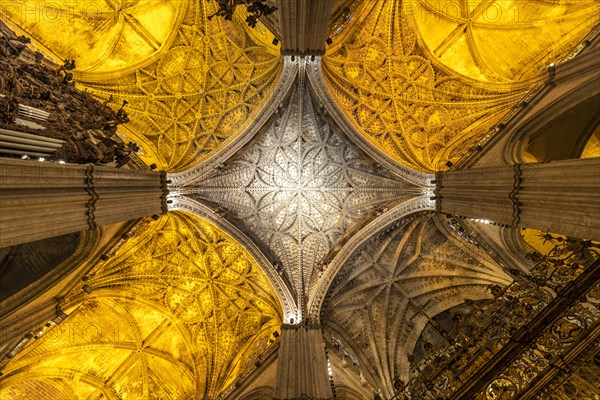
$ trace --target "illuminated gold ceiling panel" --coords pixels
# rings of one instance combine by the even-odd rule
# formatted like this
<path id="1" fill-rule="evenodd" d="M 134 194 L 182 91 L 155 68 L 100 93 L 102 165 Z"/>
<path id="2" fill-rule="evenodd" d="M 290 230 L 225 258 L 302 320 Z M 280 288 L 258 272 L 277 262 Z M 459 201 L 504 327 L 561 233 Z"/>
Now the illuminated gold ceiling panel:
<path id="1" fill-rule="evenodd" d="M 600 125 L 592 134 L 584 148 L 582 153 L 581 158 L 587 158 L 600 157 Z"/>
<path id="2" fill-rule="evenodd" d="M 506 63 L 500 64 L 498 72 L 471 73 L 475 66 L 483 63 L 480 58 L 473 58 L 471 52 L 479 46 L 486 46 L 485 42 L 474 42 L 465 47 L 451 46 L 441 61 L 450 64 L 445 65 L 430 56 L 430 50 L 425 46 L 432 37 L 440 38 L 449 34 L 449 24 L 436 23 L 436 16 L 429 16 L 424 26 L 421 19 L 416 24 L 417 14 L 425 12 L 413 4 L 409 7 L 398 0 L 390 1 L 380 0 L 363 9 L 363 14 L 354 18 L 361 23 L 345 28 L 348 32 L 328 49 L 324 64 L 324 73 L 332 93 L 348 117 L 371 143 L 399 162 L 420 170 L 443 170 L 447 161 L 455 162 L 489 130 L 532 86 L 533 81 L 522 82 L 506 81 L 498 77 L 506 68 Z M 522 56 L 510 62 L 511 68 L 522 70 L 536 64 L 537 50 L 521 46 Z M 559 50 L 565 55 L 582 35 L 583 29 L 570 37 Z M 586 13 L 575 12 L 573 17 L 589 29 L 591 10 Z M 517 45 L 519 41 L 503 41 L 504 34 L 496 36 L 490 34 L 496 44 L 507 47 Z M 514 23 L 511 34 L 524 40 L 524 36 L 519 36 L 522 26 Z M 488 55 L 502 59 L 505 55 L 496 49 Z M 553 34 L 536 44 L 559 40 Z M 536 35 L 526 31 L 532 41 Z M 549 21 L 547 30 L 555 23 Z M 425 39 L 418 32 L 424 31 Z"/>
<path id="3" fill-rule="evenodd" d="M 600 21 L 600 2 L 593 0 L 521 1 L 517 0 L 481 0 L 457 1 L 419 0 L 406 6 L 406 10 L 417 27 L 429 55 L 460 74 L 480 80 L 507 82 L 535 77 L 549 64 L 558 61 Z"/>
<path id="4" fill-rule="evenodd" d="M 216 10 L 215 1 L 189 1 L 184 18 L 169 49 L 148 66 L 117 78 L 102 81 L 80 79 L 80 84 L 102 100 L 112 98 L 111 105 L 118 108 L 123 100 L 130 102 L 127 108 L 131 121 L 126 127 L 133 138 L 140 139 L 147 156 L 152 155 L 158 167 L 172 172 L 181 171 L 197 164 L 232 139 L 250 123 L 255 112 L 270 95 L 280 71 L 281 63 L 276 49 L 256 44 L 247 33 L 244 23 L 236 20 L 229 22 L 218 18 L 208 19 Z"/>
<path id="5" fill-rule="evenodd" d="M 113 1 L 64 1 L 29 0 L 25 1 L 3 2 L 2 7 L 3 15 L 24 34 L 29 37 L 49 55 L 61 62 L 64 58 L 75 59 L 79 72 L 99 74 L 112 73 L 124 69 L 131 69 L 143 64 L 168 46 L 185 10 L 186 1 L 143 0 Z"/>
<path id="6" fill-rule="evenodd" d="M 266 347 L 268 338 L 281 326 L 280 306 L 271 286 L 261 269 L 246 251 L 223 232 L 207 222 L 183 213 L 171 213 L 156 221 L 144 223 L 112 258 L 92 271 L 87 282 L 94 290 L 90 295 L 82 294 L 79 283 L 65 301 L 83 304 L 66 310 L 70 315 L 65 321 L 31 344 L 12 361 L 4 372 L 0 394 L 1 399 L 21 399 L 24 392 L 31 398 L 45 398 L 36 392 L 57 393 L 51 398 L 106 399 L 175 398 L 180 399 L 209 397 L 213 399 L 237 378 L 259 346 Z"/>
<path id="7" fill-rule="evenodd" d="M 102 297 L 87 302 L 76 310 L 68 319 L 24 350 L 8 369 L 9 373 L 3 382 L 0 394 L 1 399 L 44 398 L 44 392 L 52 391 L 54 399 L 122 399 L 174 398 L 183 399 L 192 397 L 195 392 L 195 368 L 190 340 L 183 327 L 167 314 L 159 310 L 153 305 L 136 300 Z"/>
<path id="8" fill-rule="evenodd" d="M 524 92 L 516 94 L 500 87 L 491 88 L 447 74 L 428 60 L 417 42 L 417 35 L 403 16 L 400 1 L 378 1 L 361 24 L 345 40 L 335 51 L 325 56 L 324 73 L 332 93 L 355 126 L 376 146 L 399 162 L 420 170 L 440 170 L 449 159 L 456 161 L 465 149 L 464 143 L 472 142 L 475 136 L 484 132 L 482 126 L 489 127 L 500 112 L 519 98 Z M 458 154 L 451 152 L 459 148 Z"/>
<path id="9" fill-rule="evenodd" d="M 83 17 L 70 20 L 68 30 L 57 29 L 57 23 L 42 18 L 37 24 L 26 24 L 27 34 L 33 31 L 43 44 L 63 57 L 76 59 L 77 67 L 75 78 L 80 88 L 88 91 L 114 108 L 119 108 L 124 100 L 128 101 L 127 111 L 132 121 L 120 130 L 131 140 L 138 142 L 142 148 L 141 158 L 147 163 L 172 172 L 182 171 L 197 164 L 235 138 L 252 120 L 255 114 L 272 92 L 281 69 L 279 50 L 270 43 L 272 36 L 261 23 L 252 31 L 243 21 L 243 15 L 238 13 L 232 22 L 219 18 L 207 19 L 218 9 L 214 1 L 192 1 L 140 0 L 118 12 L 113 9 L 119 6 L 107 1 L 103 7 L 109 10 L 92 18 L 84 18 L 91 13 L 82 9 Z M 27 5 L 44 10 L 45 1 L 29 1 Z M 158 43 L 155 51 L 150 51 L 145 40 Z M 79 36 L 73 36 L 71 30 L 77 30 Z"/>

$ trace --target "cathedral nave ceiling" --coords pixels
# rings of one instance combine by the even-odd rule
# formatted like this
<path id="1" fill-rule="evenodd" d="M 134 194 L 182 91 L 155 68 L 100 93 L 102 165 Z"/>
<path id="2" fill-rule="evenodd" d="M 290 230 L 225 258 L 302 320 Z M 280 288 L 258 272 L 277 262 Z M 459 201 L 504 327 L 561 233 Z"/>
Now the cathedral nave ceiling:
<path id="1" fill-rule="evenodd" d="M 150 392 L 166 398 L 216 397 L 228 391 L 236 380 L 251 371 L 260 355 L 275 349 L 281 324 L 308 318 L 350 347 L 368 384 L 391 396 L 395 379 L 408 379 L 410 354 L 430 318 L 467 300 L 490 298 L 489 285 L 509 285 L 510 279 L 493 259 L 449 231 L 446 218 L 433 212 L 430 174 L 458 161 L 531 91 L 548 79 L 547 65 L 567 56 L 600 19 L 597 1 L 590 0 L 532 1 L 534 10 L 517 1 L 457 1 L 442 11 L 433 0 L 335 1 L 334 12 L 349 6 L 347 18 L 332 21 L 335 32 L 323 58 L 293 58 L 297 70 L 289 70 L 266 25 L 277 23 L 275 16 L 253 29 L 246 26 L 241 9 L 231 22 L 208 17 L 218 9 L 214 0 L 140 0 L 132 1 L 97 1 L 99 9 L 50 8 L 51 13 L 71 13 L 63 30 L 50 18 L 33 19 L 19 8 L 3 10 L 18 32 L 32 37 L 35 46 L 57 61 L 76 59 L 76 85 L 117 110 L 126 100 L 130 120 L 119 132 L 142 145 L 141 160 L 169 172 L 173 182 L 185 175 L 184 183 L 171 186 L 172 207 L 198 203 L 211 219 L 176 210 L 156 220 L 144 219 L 108 260 L 94 267 L 84 279 L 94 292 L 81 292 L 82 281 L 73 282 L 64 302 L 69 319 L 26 347 L 3 372 L 0 397 L 19 398 L 25 393 L 45 393 L 52 398 L 147 398 Z M 70 326 L 94 327 L 77 336 L 66 335 Z M 26 1 L 39 11 L 51 6 L 49 1 Z M 346 118 L 343 127 L 331 114 Z"/>
<path id="2" fill-rule="evenodd" d="M 228 388 L 239 375 L 253 368 L 256 357 L 269 349 L 281 324 L 281 308 L 276 294 L 257 262 L 224 232 L 209 223 L 189 214 L 178 212 L 161 217 L 158 221 L 148 219 L 136 226 L 112 257 L 73 282 L 71 289 L 65 296 L 62 307 L 69 317 L 32 342 L 3 372 L 1 398 L 21 398 L 25 395 L 50 393 L 50 398 L 102 398 L 115 399 L 168 398 L 185 399 L 197 396 L 213 398 Z M 94 289 L 89 295 L 82 288 L 85 284 Z"/>

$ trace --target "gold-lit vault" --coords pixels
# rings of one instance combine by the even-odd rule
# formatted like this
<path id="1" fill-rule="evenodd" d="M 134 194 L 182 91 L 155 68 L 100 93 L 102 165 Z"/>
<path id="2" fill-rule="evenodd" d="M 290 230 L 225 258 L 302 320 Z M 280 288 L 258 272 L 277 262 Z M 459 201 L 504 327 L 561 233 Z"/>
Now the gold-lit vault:
<path id="1" fill-rule="evenodd" d="M 65 299 L 65 304 L 74 304 L 65 311 L 70 315 L 67 319 L 27 346 L 4 371 L 0 393 L 1 399 L 41 398 L 49 392 L 52 399 L 105 399 L 174 398 L 180 399 L 209 397 L 214 398 L 232 383 L 247 367 L 257 353 L 270 345 L 273 332 L 279 329 L 281 310 L 276 296 L 268 280 L 258 265 L 244 249 L 226 234 L 210 224 L 191 215 L 177 212 L 162 217 L 157 221 L 144 221 L 113 257 L 90 272 L 86 281 L 94 290 L 88 295 L 80 289 L 83 283 L 78 283 Z"/>
<path id="2" fill-rule="evenodd" d="M 600 125 L 592 134 L 586 144 L 582 153 L 581 158 L 589 158 L 600 157 Z"/>
<path id="3" fill-rule="evenodd" d="M 504 21 L 502 34 L 497 37 L 488 33 L 485 40 L 471 40 L 470 28 L 474 28 L 479 36 L 485 26 L 475 18 L 476 22 L 467 22 L 466 28 L 454 29 L 460 21 L 435 22 L 442 16 L 430 15 L 424 9 L 426 1 L 405 3 L 398 0 L 380 0 L 362 8 L 361 15 L 355 16 L 355 24 L 347 27 L 336 42 L 328 48 L 323 69 L 329 89 L 355 127 L 374 145 L 399 162 L 420 170 L 443 170 L 448 161 L 455 163 L 512 107 L 530 90 L 545 77 L 544 62 L 567 54 L 597 18 L 588 8 L 586 12 L 575 6 L 552 7 L 538 2 L 547 12 L 541 12 L 539 19 L 529 23 Z M 477 50 L 486 46 L 487 40 L 494 40 L 496 46 L 509 47 L 530 39 L 529 46 L 518 46 L 519 57 L 503 62 L 506 53 L 498 50 Z M 430 46 L 439 47 L 436 43 L 451 35 L 445 43 L 448 47 L 439 58 L 432 55 Z M 562 39 L 560 32 L 575 23 L 579 28 Z M 553 30 L 560 10 L 564 15 L 557 34 Z M 542 57 L 538 47 L 553 43 L 549 52 Z M 475 10 L 488 9 L 497 2 L 486 2 Z M 494 56 L 498 66 L 486 68 L 482 67 L 492 62 Z M 552 31 L 545 37 L 539 38 L 538 33 Z M 527 71 L 518 76 L 513 71 Z M 456 6 L 461 9 L 466 2 L 462 2 Z M 476 2 L 465 7 L 478 6 Z M 590 6 L 594 1 L 584 2 Z"/>
<path id="4" fill-rule="evenodd" d="M 447 67 L 465 76 L 483 81 L 511 82 L 535 77 L 549 64 L 557 61 L 572 49 L 573 45 L 583 39 L 593 26 L 599 22 L 600 3 L 594 0 L 573 0 L 543 1 L 495 0 L 457 1 L 417 0 L 406 5 L 406 12 L 417 28 L 428 56 L 437 60 Z"/>
<path id="5" fill-rule="evenodd" d="M 191 1 L 139 0 L 120 11 L 115 10 L 116 5 L 103 5 L 111 10 L 86 19 L 91 11 L 81 10 L 83 17 L 70 19 L 66 30 L 60 29 L 55 21 L 42 18 L 35 24 L 25 24 L 26 34 L 39 38 L 42 48 L 48 48 L 62 58 L 76 59 L 75 78 L 79 87 L 115 108 L 119 108 L 125 99 L 129 103 L 126 108 L 132 121 L 120 129 L 129 139 L 138 142 L 142 148 L 141 158 L 147 163 L 172 172 L 182 171 L 199 163 L 232 140 L 252 121 L 255 114 L 270 96 L 279 76 L 281 65 L 278 48 L 269 42 L 273 35 L 261 24 L 251 31 L 240 12 L 233 21 L 225 21 L 221 18 L 207 19 L 217 10 L 216 1 Z M 154 52 L 142 51 L 152 38 L 165 43 Z M 28 7 L 37 7 L 43 15 L 48 2 L 36 0 L 27 2 Z M 105 29 L 113 25 L 120 28 L 120 32 Z M 71 30 L 80 31 L 79 36 L 71 36 Z M 12 25 L 20 25 L 16 18 Z"/>
<path id="6" fill-rule="evenodd" d="M 29 0 L 2 3 L 3 18 L 7 18 L 9 23 L 29 38 L 44 52 L 58 61 L 68 58 L 76 60 L 79 73 L 93 74 L 103 76 L 112 76 L 123 71 L 130 71 L 145 64 L 170 45 L 185 10 L 186 1 L 140 0 L 118 1 L 66 1 Z"/>
<path id="7" fill-rule="evenodd" d="M 550 253 L 554 246 L 552 242 L 544 239 L 544 234 L 546 233 L 535 229 L 526 228 L 520 230 L 520 234 L 523 239 L 524 243 L 532 250 L 544 255 Z M 552 233 L 552 235 L 559 236 L 566 238 L 564 236 Z"/>

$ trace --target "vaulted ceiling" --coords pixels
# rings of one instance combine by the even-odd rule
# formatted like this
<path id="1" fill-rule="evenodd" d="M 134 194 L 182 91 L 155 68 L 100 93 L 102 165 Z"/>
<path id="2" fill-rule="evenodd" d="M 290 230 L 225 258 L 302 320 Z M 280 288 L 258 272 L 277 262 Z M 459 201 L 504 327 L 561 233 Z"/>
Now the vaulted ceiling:
<path id="1" fill-rule="evenodd" d="M 594 1 L 521 2 L 517 1 L 436 2 L 425 0 L 410 2 L 380 0 L 371 2 L 341 1 L 334 4 L 332 27 L 333 44 L 328 46 L 323 69 L 329 89 L 357 130 L 382 151 L 399 162 L 420 170 L 443 170 L 447 161 L 455 162 L 531 89 L 543 79 L 543 73 L 549 62 L 559 62 L 598 21 L 599 4 Z M 3 10 L 14 28 L 32 38 L 39 49 L 60 62 L 67 58 L 77 60 L 76 79 L 80 87 L 117 108 L 127 99 L 131 121 L 121 132 L 142 144 L 142 159 L 169 171 L 181 171 L 198 164 L 228 144 L 248 126 L 259 109 L 266 104 L 278 80 L 281 64 L 278 46 L 272 44 L 273 34 L 260 22 L 254 30 L 243 24 L 244 12 L 240 7 L 232 22 L 209 17 L 217 10 L 215 1 L 181 1 L 147 0 L 60 4 L 33 0 L 24 5 L 7 5 Z"/>
<path id="2" fill-rule="evenodd" d="M 597 4 L 573 1 L 547 3 L 497 2 L 436 2 L 424 0 L 410 2 L 380 0 L 365 3 L 334 45 L 329 48 L 324 60 L 324 71 L 330 91 L 360 132 L 382 151 L 401 163 L 420 170 L 444 170 L 448 161 L 455 163 L 512 107 L 544 77 L 540 75 L 551 62 L 557 62 L 582 38 L 597 21 L 593 11 Z"/>
<path id="3" fill-rule="evenodd" d="M 198 393 L 211 398 L 224 391 L 240 374 L 254 367 L 255 357 L 268 350 L 281 324 L 281 307 L 273 288 L 255 260 L 227 234 L 205 221 L 184 213 L 171 213 L 156 221 L 149 220 L 137 226 L 128 239 L 107 262 L 99 264 L 80 280 L 65 299 L 64 310 L 70 317 L 54 329 L 38 333 L 39 338 L 16 358 L 3 373 L 1 398 L 13 399 L 27 397 L 37 393 L 36 398 L 58 399 L 105 398 L 192 398 Z M 94 289 L 89 295 L 81 289 L 84 284 Z"/>
<path id="4" fill-rule="evenodd" d="M 379 388 L 388 396 L 394 396 L 394 380 L 408 376 L 409 358 L 422 330 L 432 317 L 467 300 L 479 300 L 492 297 L 488 287 L 493 284 L 506 285 L 512 281 L 493 260 L 455 236 L 444 218 L 431 213 L 423 213 L 416 216 L 406 217 L 374 236 L 366 243 L 357 249 L 339 273 L 333 285 L 327 294 L 322 318 L 326 328 L 356 351 L 365 368 Z"/>
<path id="5" fill-rule="evenodd" d="M 77 5 L 28 1 L 27 6 L 39 10 L 33 17 L 18 7 L 6 9 L 11 20 L 38 44 L 40 49 L 60 62 L 65 59 L 75 59 L 77 66 L 76 79 L 81 89 L 89 91 L 100 100 L 118 108 L 126 99 L 131 121 L 121 133 L 138 142 L 142 148 L 142 160 L 168 171 L 181 171 L 197 164 L 235 138 L 252 119 L 253 114 L 267 99 L 277 80 L 280 68 L 278 49 L 268 40 L 271 35 L 262 25 L 250 32 L 239 16 L 232 22 L 218 18 L 208 19 L 217 9 L 214 1 L 184 1 L 138 0 L 140 1 L 83 3 Z M 55 28 L 66 25 L 66 30 Z"/>
<path id="6" fill-rule="evenodd" d="M 417 173 L 444 170 L 448 161 L 455 163 L 528 93 L 547 78 L 546 64 L 560 62 L 598 21 L 599 4 L 595 0 L 438 2 L 419 0 L 335 1 L 330 28 L 331 41 L 322 60 L 307 65 L 295 61 L 293 74 L 266 26 L 277 27 L 276 15 L 249 29 L 240 9 L 232 21 L 209 17 L 218 9 L 214 0 L 165 0 L 109 1 L 62 6 L 34 0 L 37 18 L 17 6 L 4 10 L 14 29 L 33 38 L 33 45 L 58 61 L 75 58 L 77 86 L 118 109 L 124 100 L 131 120 L 119 133 L 141 144 L 140 159 L 170 172 L 198 177 L 179 192 L 201 217 L 180 211 L 141 222 L 109 259 L 95 266 L 65 297 L 67 320 L 28 345 L 3 372 L 1 398 L 17 399 L 30 392 L 49 398 L 147 398 L 150 392 L 163 399 L 226 395 L 239 377 L 256 368 L 255 359 L 277 347 L 276 332 L 288 320 L 292 299 L 298 316 L 305 316 L 306 301 L 312 301 L 326 332 L 347 345 L 369 387 L 391 397 L 395 379 L 408 376 L 410 356 L 423 328 L 435 315 L 467 300 L 488 299 L 490 284 L 506 285 L 511 281 L 496 261 L 455 234 L 445 218 L 428 211 L 398 218 L 406 210 L 427 209 L 428 191 L 414 182 L 429 176 Z M 346 127 L 330 116 L 333 108 L 349 122 Z M 413 196 L 422 196 L 424 207 L 405 203 Z M 324 107 L 323 96 L 330 96 L 334 108 Z M 414 169 L 412 179 L 397 172 Z M 216 169 L 204 163 L 221 158 Z M 81 290 L 83 283 L 94 289 L 88 294 Z M 353 133 L 368 145 L 352 142 Z"/>

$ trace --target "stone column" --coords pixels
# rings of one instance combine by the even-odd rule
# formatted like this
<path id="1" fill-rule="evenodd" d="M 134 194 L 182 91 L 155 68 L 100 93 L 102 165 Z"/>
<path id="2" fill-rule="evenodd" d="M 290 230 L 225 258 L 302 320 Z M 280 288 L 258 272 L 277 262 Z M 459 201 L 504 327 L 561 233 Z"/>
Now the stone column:
<path id="1" fill-rule="evenodd" d="M 318 328 L 301 325 L 283 325 L 278 359 L 277 382 L 276 386 L 275 399 L 281 400 L 302 399 L 321 400 L 333 398 L 328 372 L 322 331 Z"/>
<path id="2" fill-rule="evenodd" d="M 166 174 L 146 171 L 121 169 L 91 165 L 66 165 L 28 160 L 8 159 L 0 159 L 0 247 L 4 247 L 94 228 L 101 226 L 166 212 Z"/>
<path id="3" fill-rule="evenodd" d="M 279 2 L 279 18 L 281 30 L 281 37 L 282 45 L 281 50 L 283 55 L 323 55 L 325 52 L 325 44 L 333 2 L 332 0 L 288 0 Z"/>
<path id="4" fill-rule="evenodd" d="M 541 163 L 473 169 L 447 172 L 437 174 L 437 209 L 442 212 L 475 219 L 484 219 L 510 227 L 531 228 L 586 239 L 600 239 L 600 158 L 591 158 Z"/>

